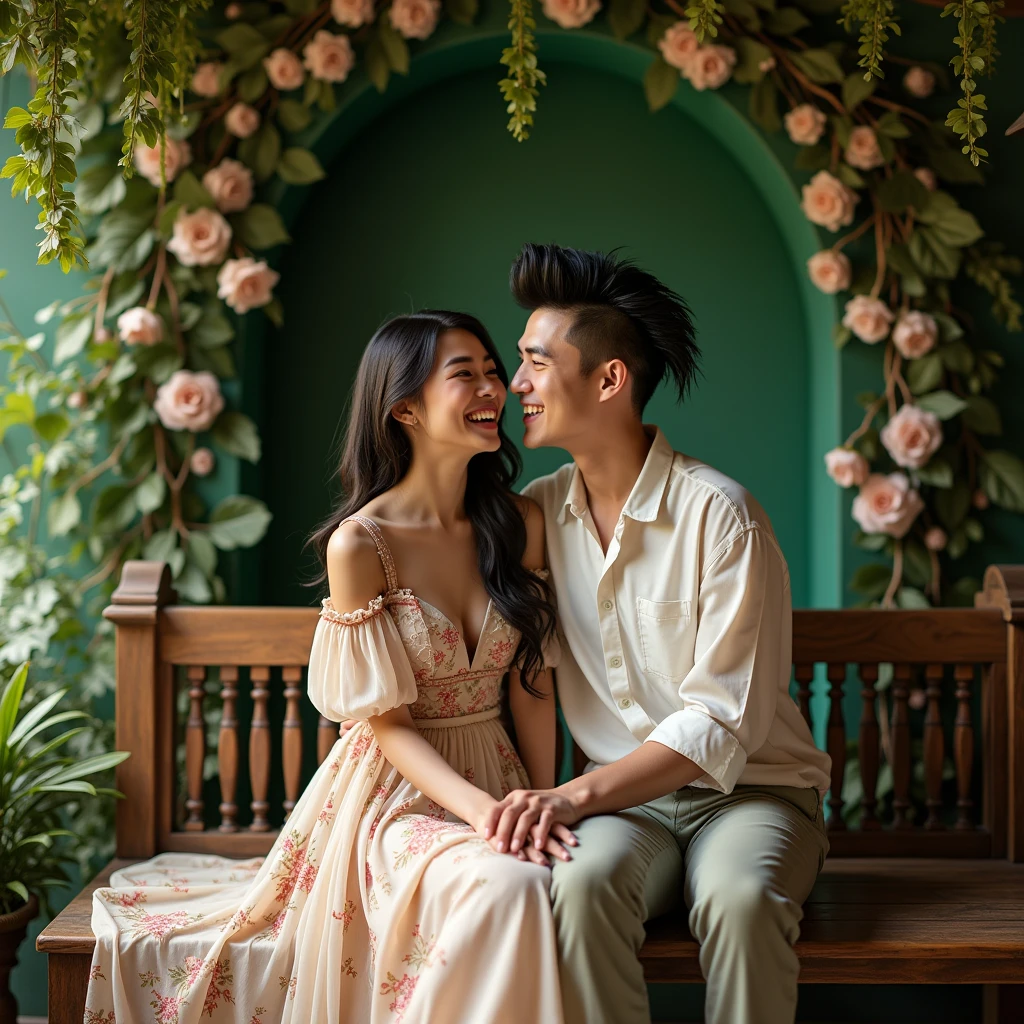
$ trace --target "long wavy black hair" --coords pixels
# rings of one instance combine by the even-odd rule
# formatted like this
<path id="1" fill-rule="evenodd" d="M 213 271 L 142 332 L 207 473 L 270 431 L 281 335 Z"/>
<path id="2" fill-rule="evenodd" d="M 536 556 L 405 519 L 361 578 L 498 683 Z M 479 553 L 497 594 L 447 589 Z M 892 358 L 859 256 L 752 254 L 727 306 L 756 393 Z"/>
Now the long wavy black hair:
<path id="1" fill-rule="evenodd" d="M 388 320 L 375 333 L 364 352 L 356 378 L 339 471 L 342 496 L 333 514 L 309 537 L 322 569 L 314 584 L 322 584 L 327 580 L 326 559 L 327 544 L 340 523 L 402 480 L 412 461 L 412 449 L 408 436 L 391 412 L 396 403 L 417 398 L 433 370 L 439 340 L 444 331 L 462 329 L 474 335 L 493 359 L 501 382 L 508 388 L 509 378 L 492 340 L 482 323 L 470 314 L 440 310 L 426 310 Z M 526 542 L 525 521 L 511 489 L 523 468 L 519 453 L 503 429 L 503 414 L 498 423 L 500 447 L 496 452 L 482 452 L 470 458 L 464 506 L 476 537 L 479 572 L 495 608 L 522 636 L 514 659 L 526 688 L 536 694 L 531 684 L 543 666 L 542 647 L 554 629 L 554 607 L 547 583 L 522 566 Z"/>

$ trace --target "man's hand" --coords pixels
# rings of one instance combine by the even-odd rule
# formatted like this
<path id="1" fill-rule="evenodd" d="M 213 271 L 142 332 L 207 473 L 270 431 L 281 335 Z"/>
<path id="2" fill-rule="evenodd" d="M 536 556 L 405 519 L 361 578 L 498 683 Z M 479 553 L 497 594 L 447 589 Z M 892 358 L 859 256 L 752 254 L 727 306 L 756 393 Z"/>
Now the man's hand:
<path id="1" fill-rule="evenodd" d="M 577 845 L 579 841 L 567 826 L 576 823 L 582 816 L 575 804 L 559 789 L 547 790 L 514 790 L 490 809 L 482 823 L 484 832 L 499 852 L 519 853 L 526 846 L 549 852 L 552 840 L 557 840 L 560 849 Z M 560 859 L 570 859 L 567 854 Z"/>

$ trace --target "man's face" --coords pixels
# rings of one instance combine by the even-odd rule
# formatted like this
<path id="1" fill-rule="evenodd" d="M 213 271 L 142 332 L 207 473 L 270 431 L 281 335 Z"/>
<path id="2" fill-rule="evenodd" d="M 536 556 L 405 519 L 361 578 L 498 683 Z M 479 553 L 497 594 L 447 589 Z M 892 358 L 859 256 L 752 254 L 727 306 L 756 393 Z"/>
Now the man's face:
<path id="1" fill-rule="evenodd" d="M 524 412 L 524 443 L 527 448 L 550 447 L 569 449 L 574 439 L 586 433 L 597 404 L 593 382 L 580 376 L 580 351 L 564 338 L 572 323 L 572 314 L 549 308 L 540 308 L 532 313 L 518 345 L 521 364 L 510 385 L 510 390 L 518 395 Z"/>

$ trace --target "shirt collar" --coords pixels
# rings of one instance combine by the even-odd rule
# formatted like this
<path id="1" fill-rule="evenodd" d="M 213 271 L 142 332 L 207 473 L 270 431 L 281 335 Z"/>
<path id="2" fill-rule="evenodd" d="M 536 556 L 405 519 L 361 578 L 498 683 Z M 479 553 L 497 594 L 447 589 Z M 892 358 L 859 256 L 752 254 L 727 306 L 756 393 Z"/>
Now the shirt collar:
<path id="1" fill-rule="evenodd" d="M 653 433 L 653 441 L 642 469 L 623 507 L 622 514 L 640 522 L 652 522 L 657 516 L 668 481 L 674 457 L 674 451 L 659 427 L 644 425 L 648 434 Z M 570 482 L 556 521 L 561 525 L 565 523 L 567 509 L 578 519 L 583 519 L 588 508 L 586 491 L 582 475 L 578 466 L 574 466 Z"/>

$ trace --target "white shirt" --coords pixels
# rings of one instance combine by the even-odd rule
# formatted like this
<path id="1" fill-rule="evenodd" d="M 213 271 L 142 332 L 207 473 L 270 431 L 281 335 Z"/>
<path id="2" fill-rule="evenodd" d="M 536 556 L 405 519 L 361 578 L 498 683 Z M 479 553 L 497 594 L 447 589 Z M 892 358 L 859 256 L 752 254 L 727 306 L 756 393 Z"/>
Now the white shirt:
<path id="1" fill-rule="evenodd" d="M 642 470 L 622 510 L 607 551 L 603 553 L 580 472 L 573 462 L 529 484 L 524 491 L 544 509 L 548 562 L 558 602 L 563 658 L 556 672 L 559 698 L 570 732 L 594 767 L 615 761 L 651 740 L 665 745 L 694 761 L 705 773 L 692 785 L 730 793 L 737 784 L 829 788 L 831 759 L 815 747 L 810 731 L 789 691 L 792 638 L 791 592 L 787 566 L 764 510 L 743 487 L 712 468 L 672 449 L 660 430 L 648 428 L 655 438 Z"/>

